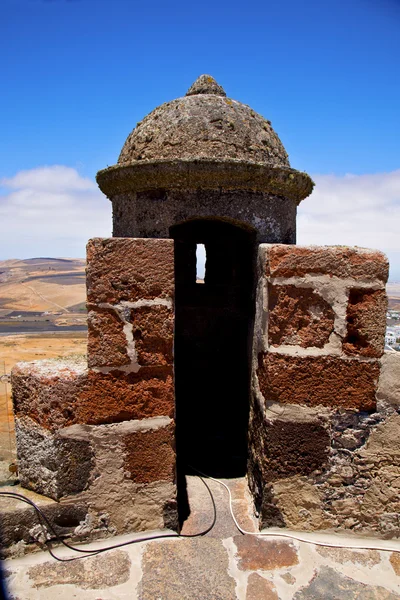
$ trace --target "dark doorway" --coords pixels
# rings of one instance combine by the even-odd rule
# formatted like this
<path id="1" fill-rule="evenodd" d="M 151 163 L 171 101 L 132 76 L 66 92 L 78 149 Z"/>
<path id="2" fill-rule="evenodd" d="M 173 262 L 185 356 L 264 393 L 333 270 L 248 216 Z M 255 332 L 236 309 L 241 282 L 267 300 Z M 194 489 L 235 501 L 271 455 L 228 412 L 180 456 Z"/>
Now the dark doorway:
<path id="1" fill-rule="evenodd" d="M 247 458 L 247 434 L 249 406 L 251 340 L 254 312 L 254 276 L 255 232 L 251 229 L 239 226 L 223 220 L 204 219 L 189 221 L 171 228 L 170 233 L 175 242 L 175 335 L 174 348 L 178 473 L 191 473 L 190 465 L 207 474 L 224 477 L 237 477 L 245 474 Z M 195 259 L 201 244 L 205 247 L 206 257 L 204 281 Z"/>

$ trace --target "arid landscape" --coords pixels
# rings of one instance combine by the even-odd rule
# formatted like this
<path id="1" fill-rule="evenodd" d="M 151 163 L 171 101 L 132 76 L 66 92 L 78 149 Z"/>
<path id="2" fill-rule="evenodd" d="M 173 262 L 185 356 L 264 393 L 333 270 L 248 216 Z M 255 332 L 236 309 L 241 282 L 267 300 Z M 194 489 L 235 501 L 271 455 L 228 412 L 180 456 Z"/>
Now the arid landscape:
<path id="1" fill-rule="evenodd" d="M 11 398 L 10 373 L 13 366 L 18 362 L 60 357 L 86 353 L 85 261 L 80 259 L 33 258 L 35 259 L 0 261 L 0 462 L 4 465 L 0 479 L 8 476 L 7 465 L 12 459 L 14 444 Z"/>
<path id="2" fill-rule="evenodd" d="M 388 296 L 388 300 L 389 308 L 396 310 L 400 310 L 400 282 L 389 282 L 386 287 Z"/>

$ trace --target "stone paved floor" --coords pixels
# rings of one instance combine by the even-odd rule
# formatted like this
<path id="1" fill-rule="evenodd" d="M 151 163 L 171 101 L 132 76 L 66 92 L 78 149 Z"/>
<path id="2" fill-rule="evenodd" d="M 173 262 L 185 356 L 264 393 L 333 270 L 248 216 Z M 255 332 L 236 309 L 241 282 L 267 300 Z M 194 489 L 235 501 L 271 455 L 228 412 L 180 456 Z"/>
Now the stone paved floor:
<path id="1" fill-rule="evenodd" d="M 400 552 L 327 548 L 277 537 L 242 536 L 233 525 L 227 506 L 226 494 L 217 483 L 211 482 L 210 486 L 216 499 L 218 516 L 215 528 L 205 537 L 159 540 L 127 546 L 82 560 L 66 563 L 58 563 L 42 551 L 20 558 L 4 561 L 10 597 L 14 600 L 67 600 L 77 598 L 86 600 L 236 600 L 391 600 L 400 599 Z M 183 529 L 183 533 L 189 534 L 206 527 L 213 517 L 208 492 L 197 478 L 188 478 L 188 490 L 192 512 Z M 249 530 L 255 529 L 256 524 L 250 515 L 249 502 L 244 481 L 236 480 L 229 483 L 233 493 L 234 509 L 241 523 Z M 106 541 L 93 543 L 90 547 L 97 548 L 107 544 L 126 541 L 134 536 L 123 536 Z M 344 543 L 360 542 L 359 538 L 331 537 Z M 70 551 L 58 547 L 57 552 L 62 557 L 72 556 Z M 400 542 L 385 542 L 387 546 L 400 549 Z"/>

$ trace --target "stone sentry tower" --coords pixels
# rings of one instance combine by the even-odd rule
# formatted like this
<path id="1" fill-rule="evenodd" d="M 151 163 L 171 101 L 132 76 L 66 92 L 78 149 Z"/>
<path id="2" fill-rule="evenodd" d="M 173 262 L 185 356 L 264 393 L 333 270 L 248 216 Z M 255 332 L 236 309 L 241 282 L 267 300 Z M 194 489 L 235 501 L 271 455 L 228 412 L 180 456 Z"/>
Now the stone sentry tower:
<path id="1" fill-rule="evenodd" d="M 247 452 L 247 432 L 250 380 L 250 355 L 254 310 L 255 269 L 256 247 L 263 242 L 293 244 L 296 240 L 296 209 L 299 202 L 312 191 L 313 184 L 308 175 L 290 168 L 287 154 L 271 123 L 242 103 L 229 99 L 221 86 L 210 76 L 202 75 L 190 88 L 185 96 L 156 108 L 128 136 L 116 165 L 98 173 L 97 180 L 101 189 L 113 203 L 113 235 L 117 237 L 174 239 L 175 285 L 175 316 L 174 355 L 177 438 L 179 459 L 209 473 L 245 472 Z M 206 254 L 206 268 L 204 283 L 198 283 L 196 275 L 196 246 L 204 243 Z"/>
<path id="2" fill-rule="evenodd" d="M 129 134 L 116 165 L 97 173 L 97 183 L 113 204 L 114 238 L 90 240 L 87 253 L 88 363 L 19 363 L 12 375 L 21 485 L 56 500 L 57 511 L 73 511 L 79 523 L 85 517 L 86 531 L 122 532 L 164 527 L 178 528 L 177 482 L 193 467 L 217 476 L 247 475 L 262 525 L 285 526 L 296 529 L 347 529 L 391 536 L 399 534 L 392 515 L 398 511 L 394 495 L 374 493 L 383 486 L 390 487 L 393 473 L 371 468 L 388 460 L 400 476 L 400 444 L 397 440 L 399 393 L 384 389 L 394 358 L 383 356 L 388 265 L 382 253 L 353 247 L 296 247 L 296 206 L 313 191 L 310 177 L 291 168 L 284 148 L 270 123 L 247 106 L 229 98 L 212 77 L 203 74 L 184 96 L 155 109 Z M 204 282 L 197 277 L 196 257 L 199 244 L 207 251 Z"/>

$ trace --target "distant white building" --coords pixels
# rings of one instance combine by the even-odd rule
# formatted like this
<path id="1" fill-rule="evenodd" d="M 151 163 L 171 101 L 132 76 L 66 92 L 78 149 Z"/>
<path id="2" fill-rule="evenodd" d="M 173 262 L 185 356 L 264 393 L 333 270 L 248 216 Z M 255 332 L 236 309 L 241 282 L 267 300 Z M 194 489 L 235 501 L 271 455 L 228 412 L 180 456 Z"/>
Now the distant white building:
<path id="1" fill-rule="evenodd" d="M 385 339 L 385 344 L 392 347 L 396 345 L 396 335 L 394 331 L 388 329 L 386 330 Z"/>

